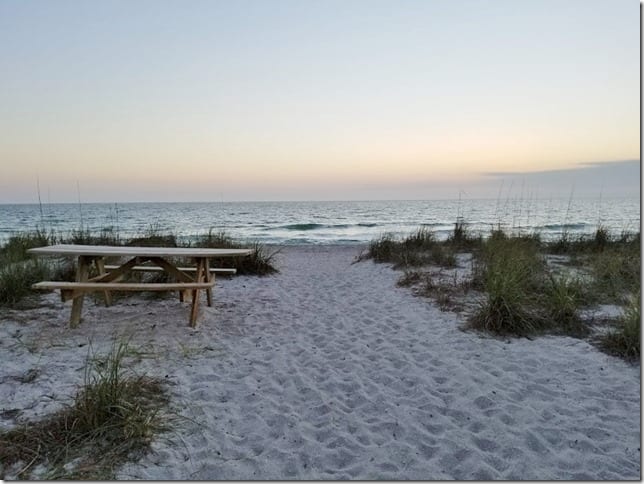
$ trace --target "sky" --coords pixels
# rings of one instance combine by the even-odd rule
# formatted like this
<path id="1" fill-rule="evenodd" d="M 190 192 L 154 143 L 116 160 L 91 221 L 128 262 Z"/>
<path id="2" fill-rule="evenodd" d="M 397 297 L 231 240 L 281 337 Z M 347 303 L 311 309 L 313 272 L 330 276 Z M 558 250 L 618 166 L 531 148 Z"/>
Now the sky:
<path id="1" fill-rule="evenodd" d="M 35 203 L 40 195 L 48 202 L 207 201 L 272 200 L 456 199 L 463 191 L 473 197 L 497 197 L 501 186 L 523 186 L 546 197 L 570 195 L 640 196 L 640 6 L 635 0 L 288 0 L 159 0 L 87 1 L 2 0 L 0 12 L 0 203 Z"/>

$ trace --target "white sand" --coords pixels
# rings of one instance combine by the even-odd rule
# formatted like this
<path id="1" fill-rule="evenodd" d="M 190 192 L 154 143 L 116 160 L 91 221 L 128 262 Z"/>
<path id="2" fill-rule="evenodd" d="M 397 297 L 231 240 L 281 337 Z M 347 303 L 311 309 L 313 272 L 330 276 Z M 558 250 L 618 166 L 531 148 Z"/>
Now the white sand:
<path id="1" fill-rule="evenodd" d="M 58 409 L 71 396 L 82 379 L 88 339 L 97 350 L 106 350 L 117 335 L 131 334 L 133 343 L 155 353 L 135 364 L 137 371 L 167 377 L 176 407 L 187 418 L 175 433 L 153 443 L 154 452 L 119 471 L 120 479 L 387 479 L 435 480 L 440 479 L 640 479 L 640 368 L 602 353 L 585 341 L 562 337 L 502 340 L 458 330 L 459 316 L 439 311 L 429 300 L 414 297 L 409 290 L 394 286 L 400 274 L 370 261 L 350 265 L 358 250 L 351 247 L 292 247 L 277 256 L 281 274 L 267 278 L 241 277 L 217 280 L 215 307 L 203 309 L 197 330 L 187 327 L 188 307 L 173 299 L 151 301 L 137 297 L 106 308 L 86 302 L 83 325 L 73 330 L 66 327 L 69 310 L 51 293 L 37 310 L 0 312 L 0 380 L 1 410 L 21 409 L 20 418 L 31 418 Z M 6 413 L 0 429 L 17 425 Z M 34 381 L 21 383 L 29 371 L 36 370 Z"/>

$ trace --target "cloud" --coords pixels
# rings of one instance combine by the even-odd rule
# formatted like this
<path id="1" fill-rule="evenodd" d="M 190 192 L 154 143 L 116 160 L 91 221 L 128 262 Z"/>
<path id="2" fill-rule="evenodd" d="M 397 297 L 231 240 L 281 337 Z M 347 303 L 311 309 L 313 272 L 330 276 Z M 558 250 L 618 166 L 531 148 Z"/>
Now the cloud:
<path id="1" fill-rule="evenodd" d="M 490 181 L 515 183 L 519 182 L 542 193 L 563 196 L 572 192 L 580 196 L 616 196 L 631 197 L 640 195 L 640 160 L 618 160 L 616 161 L 605 161 L 580 163 L 578 167 L 556 170 L 548 170 L 532 172 L 488 172 L 481 174 Z"/>

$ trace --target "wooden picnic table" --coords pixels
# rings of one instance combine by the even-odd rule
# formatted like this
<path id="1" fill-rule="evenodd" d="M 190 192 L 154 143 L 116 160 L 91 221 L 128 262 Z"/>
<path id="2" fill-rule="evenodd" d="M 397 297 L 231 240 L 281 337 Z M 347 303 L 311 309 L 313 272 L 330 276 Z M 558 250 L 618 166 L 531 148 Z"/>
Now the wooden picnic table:
<path id="1" fill-rule="evenodd" d="M 76 282 L 44 281 L 32 285 L 34 289 L 52 290 L 60 289 L 62 301 L 73 300 L 70 322 L 70 327 L 75 327 L 79 324 L 85 293 L 99 291 L 104 292 L 106 304 L 111 305 L 111 291 L 157 291 L 178 290 L 181 302 L 189 295 L 193 296 L 189 320 L 192 327 L 196 326 L 199 304 L 200 290 L 206 290 L 208 306 L 212 306 L 212 288 L 215 282 L 213 273 L 218 269 L 210 269 L 209 258 L 235 257 L 248 256 L 253 250 L 248 249 L 181 248 L 120 246 L 100 246 L 65 244 L 54 245 L 30 249 L 29 253 L 40 255 L 77 257 Z M 143 283 L 120 282 L 129 272 L 136 271 L 162 271 L 170 275 L 176 282 L 154 283 Z M 177 258 L 188 258 L 194 262 L 194 267 L 178 267 L 172 260 Z M 105 265 L 105 257 L 130 258 L 119 265 Z M 99 274 L 89 279 L 89 271 L 93 264 Z"/>

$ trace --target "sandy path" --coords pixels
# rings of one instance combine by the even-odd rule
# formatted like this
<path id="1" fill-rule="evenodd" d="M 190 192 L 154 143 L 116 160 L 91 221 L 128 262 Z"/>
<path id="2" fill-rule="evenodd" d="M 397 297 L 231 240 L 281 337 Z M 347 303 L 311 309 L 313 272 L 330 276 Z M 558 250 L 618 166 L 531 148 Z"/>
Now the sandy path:
<path id="1" fill-rule="evenodd" d="M 351 265 L 357 249 L 332 247 L 292 247 L 279 254 L 280 274 L 269 278 L 238 277 L 217 282 L 215 307 L 204 310 L 198 330 L 186 327 L 186 309 L 172 300 L 145 302 L 139 298 L 107 308 L 88 304 L 85 324 L 75 331 L 64 328 L 69 308 L 62 310 L 54 295 L 46 299 L 52 304 L 35 311 L 2 313 L 0 354 L 7 363 L 0 381 L 0 394 L 5 397 L 4 409 L 23 408 L 23 416 L 39 415 L 57 408 L 78 382 L 89 338 L 98 349 L 106 348 L 115 334 L 130 334 L 135 342 L 154 351 L 154 358 L 144 358 L 136 368 L 168 378 L 180 414 L 189 417 L 176 434 L 154 444 L 154 453 L 120 471 L 120 479 L 420 479 L 640 479 L 640 368 L 603 354 L 585 342 L 561 337 L 504 341 L 458 330 L 459 316 L 439 311 L 427 300 L 416 298 L 408 290 L 394 287 L 398 274 L 386 266 L 367 262 Z M 18 381 L 30 369 L 37 369 L 38 377 L 28 384 Z M 0 420 L 4 428 L 13 425 L 10 420 Z"/>

